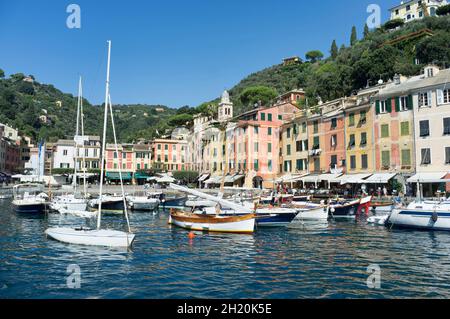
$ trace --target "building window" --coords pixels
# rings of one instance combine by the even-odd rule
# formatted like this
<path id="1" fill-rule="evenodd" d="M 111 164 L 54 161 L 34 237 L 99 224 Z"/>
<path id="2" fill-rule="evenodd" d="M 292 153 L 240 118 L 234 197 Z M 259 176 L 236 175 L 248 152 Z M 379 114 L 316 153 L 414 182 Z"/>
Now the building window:
<path id="1" fill-rule="evenodd" d="M 337 155 L 332 155 L 331 157 L 331 161 L 330 166 L 331 168 L 335 168 L 337 164 Z"/>
<path id="2" fill-rule="evenodd" d="M 382 163 L 382 165 L 383 169 L 389 169 L 390 165 L 390 151 L 382 151 L 381 157 Z"/>
<path id="3" fill-rule="evenodd" d="M 400 96 L 398 102 L 399 100 L 399 111 L 404 111 L 408 110 L 408 96 Z"/>
<path id="4" fill-rule="evenodd" d="M 387 100 L 383 100 L 381 101 L 380 102 L 380 113 L 387 113 L 388 100 L 387 102 Z"/>
<path id="5" fill-rule="evenodd" d="M 282 115 L 278 115 L 278 120 L 282 120 Z"/>
<path id="6" fill-rule="evenodd" d="M 450 103 L 450 89 L 442 90 L 443 89 L 438 89 L 437 92 L 437 104 L 439 105 L 446 104 Z"/>
<path id="7" fill-rule="evenodd" d="M 272 151 L 272 143 L 268 143 L 268 153 L 271 153 Z"/>
<path id="8" fill-rule="evenodd" d="M 406 11 L 410 11 L 410 7 L 411 9 L 410 5 L 407 5 L 406 7 Z"/>
<path id="9" fill-rule="evenodd" d="M 360 145 L 362 146 L 366 146 L 367 144 L 367 134 L 366 132 L 362 132 L 361 134 L 361 138 Z"/>
<path id="10" fill-rule="evenodd" d="M 336 129 L 337 125 L 337 119 L 335 118 L 334 117 L 331 121 L 331 129 Z"/>
<path id="11" fill-rule="evenodd" d="M 349 126 L 354 126 L 355 124 L 355 115 L 354 113 L 350 113 L 349 116 Z"/>
<path id="12" fill-rule="evenodd" d="M 265 118 L 266 113 L 265 115 L 265 113 L 261 113 L 260 115 L 261 121 L 265 121 L 266 116 Z"/>
<path id="13" fill-rule="evenodd" d="M 272 134 L 272 128 L 270 127 L 268 127 L 268 135 L 271 136 Z"/>
<path id="14" fill-rule="evenodd" d="M 411 152 L 408 148 L 407 150 L 402 150 L 401 153 L 401 162 L 403 166 L 410 166 L 411 164 Z"/>
<path id="15" fill-rule="evenodd" d="M 173 145 L 172 148 L 173 151 L 176 151 L 176 145 Z"/>
<path id="16" fill-rule="evenodd" d="M 429 121 L 428 120 L 424 120 L 419 122 L 420 130 L 420 137 L 425 137 L 430 135 L 429 125 Z"/>
<path id="17" fill-rule="evenodd" d="M 141 169 L 141 165 L 139 164 L 137 164 L 137 170 L 140 170 Z"/>
<path id="18" fill-rule="evenodd" d="M 161 150 L 161 144 L 158 144 L 157 147 L 158 150 Z"/>
<path id="19" fill-rule="evenodd" d="M 443 134 L 445 135 L 449 135 L 450 133 L 450 118 L 444 118 L 443 121 L 443 128 L 444 126 Z"/>
<path id="20" fill-rule="evenodd" d="M 117 152 L 114 152 L 114 158 L 116 159 L 118 156 Z"/>
<path id="21" fill-rule="evenodd" d="M 302 171 L 304 169 L 303 166 L 303 160 L 301 159 L 297 159 L 296 162 L 296 170 L 298 171 Z"/>
<path id="22" fill-rule="evenodd" d="M 272 160 L 268 160 L 268 171 L 270 171 L 271 173 L 272 169 Z"/>
<path id="23" fill-rule="evenodd" d="M 254 134 L 258 134 L 259 133 L 259 129 L 256 125 L 254 128 Z"/>
<path id="24" fill-rule="evenodd" d="M 316 157 L 314 160 L 313 165 L 314 163 L 314 170 L 315 172 L 319 172 L 320 170 L 320 157 Z"/>
<path id="25" fill-rule="evenodd" d="M 331 138 L 331 147 L 336 147 L 337 143 L 337 135 L 332 135 Z"/>
<path id="26" fill-rule="evenodd" d="M 290 156 L 291 154 L 291 145 L 287 145 L 287 155 Z"/>
<path id="27" fill-rule="evenodd" d="M 408 136 L 409 134 L 409 122 L 405 121 L 406 122 L 401 122 L 401 136 Z"/>
<path id="28" fill-rule="evenodd" d="M 349 140 L 349 148 L 353 148 L 355 145 L 355 135 L 353 134 L 351 134 Z"/>
<path id="29" fill-rule="evenodd" d="M 287 138 L 290 138 L 291 136 L 291 128 L 287 128 L 286 135 L 287 133 Z"/>
<path id="30" fill-rule="evenodd" d="M 259 144 L 260 143 L 256 142 L 254 144 L 254 152 L 258 152 L 259 150 Z"/>
<path id="31" fill-rule="evenodd" d="M 382 124 L 381 127 L 381 137 L 384 138 L 388 138 L 389 136 L 389 125 L 387 124 Z"/>
<path id="32" fill-rule="evenodd" d="M 450 147 L 445 147 L 445 164 L 450 164 Z"/>
<path id="33" fill-rule="evenodd" d="M 164 161 L 167 162 L 168 162 L 168 155 L 165 155 L 165 157 Z"/>
<path id="34" fill-rule="evenodd" d="M 317 134 L 319 130 L 319 123 L 317 120 L 313 122 L 313 130 L 314 134 Z"/>
<path id="35" fill-rule="evenodd" d="M 368 158 L 367 154 L 363 154 L 362 156 L 361 154 L 361 168 L 363 169 L 367 169 L 368 167 Z"/>
<path id="36" fill-rule="evenodd" d="M 419 107 L 427 107 L 431 106 L 431 92 L 421 92 L 423 93 L 419 93 L 418 98 L 418 103 Z"/>
<path id="37" fill-rule="evenodd" d="M 268 113 L 268 121 L 270 121 L 271 123 L 272 119 L 272 114 L 270 113 Z"/>
<path id="38" fill-rule="evenodd" d="M 300 152 L 304 150 L 303 149 L 302 141 L 296 141 L 296 152 Z"/>
<path id="39" fill-rule="evenodd" d="M 67 156 L 68 154 L 68 150 L 63 150 L 63 156 Z"/>
<path id="40" fill-rule="evenodd" d="M 426 165 L 431 164 L 431 153 L 429 148 L 423 148 L 425 149 L 421 149 L 421 165 Z"/>
<path id="41" fill-rule="evenodd" d="M 256 160 L 254 162 L 254 170 L 257 171 L 259 170 L 259 162 L 260 161 Z"/>
<path id="42" fill-rule="evenodd" d="M 320 143 L 319 136 L 315 136 L 313 139 L 313 149 L 319 149 L 320 147 Z"/>
<path id="43" fill-rule="evenodd" d="M 350 168 L 351 170 L 355 170 L 356 168 L 356 157 L 357 156 L 354 155 L 350 156 Z"/>
<path id="44" fill-rule="evenodd" d="M 361 111 L 360 114 L 360 124 L 362 125 L 366 124 L 367 119 L 366 116 L 366 111 Z"/>

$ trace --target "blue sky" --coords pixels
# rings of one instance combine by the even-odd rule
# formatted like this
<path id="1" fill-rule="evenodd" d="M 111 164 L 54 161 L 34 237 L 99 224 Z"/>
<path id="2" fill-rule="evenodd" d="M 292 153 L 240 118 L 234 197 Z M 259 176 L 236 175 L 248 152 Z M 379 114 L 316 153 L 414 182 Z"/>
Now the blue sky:
<path id="1" fill-rule="evenodd" d="M 386 21 L 390 7 L 401 2 L 396 0 L 373 1 L 359 0 L 322 1 L 260 0 L 131 0 L 127 1 L 85 0 L 44 0 L 38 1 L 0 0 L 0 67 L 7 75 L 19 72 L 34 75 L 39 82 L 50 83 L 63 91 L 76 94 L 79 74 L 84 77 L 84 96 L 94 103 L 101 103 L 103 99 L 106 62 L 106 40 L 112 40 L 111 93 L 113 103 L 135 103 L 162 104 L 174 107 L 186 105 L 194 106 L 217 97 L 225 89 L 230 88 L 247 75 L 280 62 L 285 57 L 296 55 L 303 57 L 308 50 L 319 49 L 328 54 L 332 40 L 336 39 L 339 47 L 342 43 L 348 44 L 352 25 L 356 25 L 360 36 L 368 14 L 365 10 L 371 2 L 381 5 L 382 21 Z M 81 8 L 81 29 L 69 29 L 66 25 L 66 6 L 76 2 Z"/>

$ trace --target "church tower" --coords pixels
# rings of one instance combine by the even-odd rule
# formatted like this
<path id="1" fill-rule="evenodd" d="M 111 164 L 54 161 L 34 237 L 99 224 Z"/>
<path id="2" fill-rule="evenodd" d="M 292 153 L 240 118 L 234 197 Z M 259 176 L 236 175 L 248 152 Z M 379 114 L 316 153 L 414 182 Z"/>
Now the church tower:
<path id="1" fill-rule="evenodd" d="M 221 101 L 218 106 L 218 121 L 221 122 L 227 121 L 233 117 L 233 104 L 230 100 L 229 93 L 225 90 L 222 95 L 221 100 Z"/>

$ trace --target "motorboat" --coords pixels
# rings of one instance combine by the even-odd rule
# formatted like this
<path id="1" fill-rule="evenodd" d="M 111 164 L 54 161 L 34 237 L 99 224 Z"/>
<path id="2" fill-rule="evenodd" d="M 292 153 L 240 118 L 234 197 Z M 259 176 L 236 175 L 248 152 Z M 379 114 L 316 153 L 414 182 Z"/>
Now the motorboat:
<path id="1" fill-rule="evenodd" d="M 110 195 L 106 194 L 104 195 L 103 195 L 101 200 L 102 204 L 102 210 L 107 211 L 123 211 L 125 207 L 124 205 L 124 201 L 122 196 L 115 194 Z M 96 198 L 89 201 L 89 206 L 94 209 L 98 209 L 100 201 L 100 197 Z"/>
<path id="2" fill-rule="evenodd" d="M 42 191 L 42 184 L 37 184 L 29 183 L 27 184 L 20 184 L 13 187 L 13 194 L 14 198 L 12 204 L 14 211 L 20 213 L 28 213 L 39 214 L 45 212 L 49 204 L 49 199 L 47 195 Z"/>
<path id="3" fill-rule="evenodd" d="M 55 211 L 65 210 L 84 211 L 87 209 L 87 200 L 84 198 L 78 198 L 73 194 L 64 194 L 66 195 L 55 196 L 52 200 L 50 204 L 50 208 Z"/>
<path id="4" fill-rule="evenodd" d="M 128 196 L 126 197 L 128 206 L 131 210 L 138 211 L 152 211 L 158 208 L 160 202 L 159 198 L 155 198 L 154 196 L 150 195 L 146 195 L 144 196 Z"/>
<path id="5" fill-rule="evenodd" d="M 371 196 L 367 196 L 360 199 L 346 200 L 337 200 L 331 201 L 329 211 L 331 216 L 335 218 L 356 218 L 363 208 L 367 214 L 367 208 L 370 204 Z"/>

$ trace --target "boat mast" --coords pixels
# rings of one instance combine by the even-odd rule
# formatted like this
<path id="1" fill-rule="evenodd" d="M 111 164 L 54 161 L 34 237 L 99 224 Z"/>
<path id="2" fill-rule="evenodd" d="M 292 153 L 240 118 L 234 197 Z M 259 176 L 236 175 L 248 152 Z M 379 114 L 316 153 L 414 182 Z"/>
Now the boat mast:
<path id="1" fill-rule="evenodd" d="M 81 83 L 81 76 L 80 78 L 80 87 L 81 91 L 80 96 L 81 96 L 80 107 L 81 127 L 81 135 L 83 139 L 82 151 L 83 153 L 82 157 L 83 169 L 83 185 L 84 197 L 86 197 L 87 190 L 86 181 L 86 162 L 85 158 L 86 154 L 85 154 L 84 127 L 84 119 L 83 100 L 83 93 Z"/>
<path id="2" fill-rule="evenodd" d="M 109 91 L 110 65 L 111 41 L 108 39 L 108 49 L 107 70 L 106 81 L 104 111 L 104 119 L 103 136 L 102 143 L 101 166 L 100 182 L 99 195 L 99 201 L 97 219 L 97 229 L 100 229 L 101 225 L 101 217 L 102 197 L 104 173 L 105 150 L 106 142 L 106 131 L 107 127 L 108 107 Z"/>
<path id="3" fill-rule="evenodd" d="M 74 167 L 74 174 L 72 183 L 73 183 L 74 190 L 74 194 L 76 193 L 77 185 L 77 177 L 78 147 L 78 143 L 77 141 L 79 133 L 80 110 L 81 100 L 81 80 L 82 82 L 81 75 L 79 79 L 78 92 L 77 110 L 76 125 L 76 129 L 74 141 L 75 141 L 75 146 Z"/>

